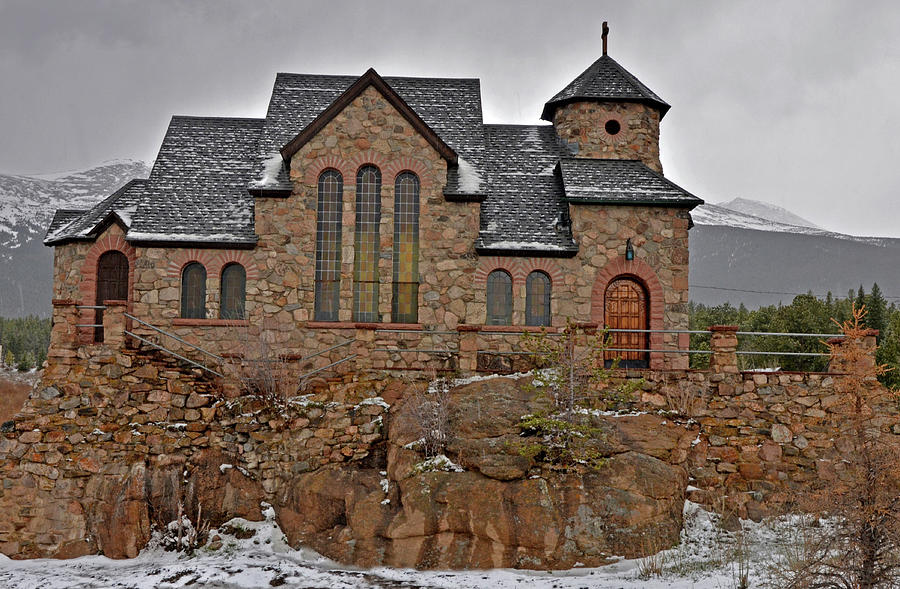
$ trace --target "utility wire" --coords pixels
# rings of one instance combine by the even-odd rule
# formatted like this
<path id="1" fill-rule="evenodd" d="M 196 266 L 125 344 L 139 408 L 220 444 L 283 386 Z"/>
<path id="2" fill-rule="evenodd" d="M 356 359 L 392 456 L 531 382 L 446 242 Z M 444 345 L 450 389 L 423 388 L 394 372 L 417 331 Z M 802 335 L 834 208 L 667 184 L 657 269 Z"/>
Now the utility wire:
<path id="1" fill-rule="evenodd" d="M 738 289 L 734 288 L 720 287 L 708 285 L 702 285 L 690 284 L 689 288 L 700 288 L 736 292 L 759 294 L 791 295 L 796 296 L 810 294 L 819 298 L 825 298 L 827 295 L 805 292 L 762 291 L 758 290 Z M 900 296 L 892 296 L 882 295 L 884 299 L 900 300 Z"/>

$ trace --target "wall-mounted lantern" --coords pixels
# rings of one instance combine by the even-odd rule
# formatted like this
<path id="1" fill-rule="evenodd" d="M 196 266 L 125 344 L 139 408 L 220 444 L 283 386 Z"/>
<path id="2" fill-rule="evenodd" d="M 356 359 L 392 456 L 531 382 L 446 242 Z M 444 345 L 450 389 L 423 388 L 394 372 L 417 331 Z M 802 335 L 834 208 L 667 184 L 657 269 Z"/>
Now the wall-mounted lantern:
<path id="1" fill-rule="evenodd" d="M 634 258 L 634 252 L 632 244 L 630 237 L 626 243 L 625 257 L 626 261 L 632 261 Z"/>

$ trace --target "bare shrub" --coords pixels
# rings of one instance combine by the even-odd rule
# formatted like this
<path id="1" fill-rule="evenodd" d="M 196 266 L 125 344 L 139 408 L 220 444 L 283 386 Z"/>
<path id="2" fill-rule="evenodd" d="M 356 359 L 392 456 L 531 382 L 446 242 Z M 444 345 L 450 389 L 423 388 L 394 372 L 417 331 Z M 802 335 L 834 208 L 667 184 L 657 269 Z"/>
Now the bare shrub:
<path id="1" fill-rule="evenodd" d="M 239 381 L 242 392 L 255 396 L 268 405 L 283 404 L 285 400 L 296 395 L 299 387 L 298 376 L 284 351 L 277 349 L 273 341 L 273 331 L 266 329 L 264 325 L 257 335 L 251 335 L 249 329 L 241 331 L 236 339 L 239 343 L 236 352 L 230 359 L 229 373 Z"/>
<path id="2" fill-rule="evenodd" d="M 846 371 L 846 375 L 836 380 L 836 391 L 842 399 L 838 406 L 844 427 L 834 443 L 838 451 L 835 473 L 798 506 L 818 516 L 827 517 L 833 525 L 823 526 L 803 550 L 802 559 L 796 559 L 782 569 L 779 586 L 792 589 L 828 589 L 896 587 L 900 582 L 900 449 L 895 441 L 871 425 L 876 406 L 889 392 L 878 384 L 876 379 L 886 368 L 871 361 L 871 351 L 864 348 L 863 339 L 869 332 L 864 326 L 865 307 L 853 308 L 851 319 L 840 325 L 847 341 L 830 345 L 833 361 Z"/>
<path id="3" fill-rule="evenodd" d="M 667 409 L 674 414 L 685 417 L 693 417 L 698 399 L 698 387 L 694 386 L 684 386 L 684 381 L 677 379 L 673 380 L 669 375 L 666 375 L 661 389 L 665 399 Z"/>
<path id="4" fill-rule="evenodd" d="M 178 503 L 178 518 L 167 524 L 161 539 L 161 545 L 167 550 L 191 553 L 203 546 L 207 540 L 210 527 L 208 521 L 204 521 L 202 517 L 202 506 L 198 506 L 196 521 L 192 521 L 184 512 L 183 503 Z"/>
<path id="5" fill-rule="evenodd" d="M 410 413 L 417 427 L 419 435 L 419 446 L 424 452 L 427 459 L 442 454 L 451 440 L 451 429 L 450 425 L 454 409 L 450 391 L 451 387 L 451 381 L 444 377 L 433 379 L 431 383 L 426 386 L 416 386 L 412 388 L 412 395 L 407 401 Z"/>

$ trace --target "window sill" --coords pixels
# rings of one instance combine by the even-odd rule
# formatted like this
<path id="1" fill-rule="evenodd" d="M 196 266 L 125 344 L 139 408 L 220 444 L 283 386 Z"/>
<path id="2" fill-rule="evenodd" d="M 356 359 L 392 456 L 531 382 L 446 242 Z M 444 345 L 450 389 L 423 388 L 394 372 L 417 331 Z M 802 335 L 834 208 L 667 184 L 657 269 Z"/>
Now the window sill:
<path id="1" fill-rule="evenodd" d="M 382 323 L 360 322 L 341 322 L 309 321 L 304 326 L 311 329 L 352 329 L 375 330 L 390 330 L 419 331 L 423 331 L 423 325 L 416 323 Z"/>
<path id="2" fill-rule="evenodd" d="M 524 332 L 533 333 L 539 333 L 543 331 L 550 333 L 555 333 L 560 331 L 560 329 L 552 326 L 535 326 L 513 325 L 488 325 L 458 325 L 457 330 L 461 332 L 498 332 L 515 334 Z"/>
<path id="3" fill-rule="evenodd" d="M 176 318 L 172 320 L 172 326 L 216 326 L 239 327 L 248 326 L 250 321 L 246 320 L 215 319 Z"/>

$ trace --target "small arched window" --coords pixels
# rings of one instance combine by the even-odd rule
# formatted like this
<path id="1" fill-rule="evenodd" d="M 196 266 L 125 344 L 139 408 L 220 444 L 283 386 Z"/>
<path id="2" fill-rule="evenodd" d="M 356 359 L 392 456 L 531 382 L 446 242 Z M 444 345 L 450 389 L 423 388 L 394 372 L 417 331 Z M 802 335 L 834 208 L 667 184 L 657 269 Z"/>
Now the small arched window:
<path id="1" fill-rule="evenodd" d="M 419 250 L 419 181 L 415 173 L 403 172 L 397 176 L 395 183 L 395 195 L 393 261 L 392 321 L 402 323 L 417 323 L 417 314 L 419 277 L 418 272 Z"/>
<path id="2" fill-rule="evenodd" d="M 494 270 L 489 275 L 487 281 L 486 303 L 487 311 L 486 325 L 510 325 L 512 321 L 512 280 L 510 274 L 503 270 Z"/>
<path id="3" fill-rule="evenodd" d="M 357 175 L 355 229 L 354 276 L 353 320 L 363 322 L 379 322 L 379 283 L 378 262 L 380 254 L 381 182 L 381 173 L 377 167 L 369 165 L 360 168 Z"/>
<path id="4" fill-rule="evenodd" d="M 206 298 L 206 270 L 204 266 L 197 262 L 191 262 L 182 270 L 181 301 L 181 318 L 206 319 L 206 310 L 205 306 Z"/>
<path id="5" fill-rule="evenodd" d="M 236 319 L 241 320 L 245 318 L 246 282 L 246 272 L 242 265 L 236 263 L 232 263 L 225 266 L 221 275 L 221 285 L 220 296 L 221 300 L 220 309 L 220 318 L 227 319 Z"/>
<path id="6" fill-rule="evenodd" d="M 534 271 L 529 274 L 526 281 L 526 325 L 533 326 L 550 326 L 551 322 L 550 310 L 551 294 L 551 281 L 548 275 L 540 271 Z"/>
<path id="7" fill-rule="evenodd" d="M 315 292 L 315 311 L 314 316 L 317 321 L 338 321 L 340 290 L 343 191 L 342 176 L 337 170 L 326 170 L 319 176 L 316 241 Z"/>

